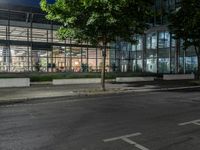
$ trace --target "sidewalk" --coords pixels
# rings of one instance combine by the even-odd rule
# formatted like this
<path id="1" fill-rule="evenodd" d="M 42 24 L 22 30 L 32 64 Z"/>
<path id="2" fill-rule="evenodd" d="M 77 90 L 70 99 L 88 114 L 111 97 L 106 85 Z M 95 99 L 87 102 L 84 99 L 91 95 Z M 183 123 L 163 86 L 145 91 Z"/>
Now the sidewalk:
<path id="1" fill-rule="evenodd" d="M 7 104 L 12 103 L 23 102 L 29 100 L 47 98 L 66 97 L 79 96 L 95 94 L 101 93 L 101 91 L 100 84 L 93 84 L 73 85 L 69 85 L 55 86 L 48 83 L 44 84 L 38 83 L 39 84 L 34 84 L 29 87 L 15 88 L 0 88 L 0 104 Z M 121 84 L 121 85 L 110 84 L 106 84 L 107 91 L 105 93 L 115 92 L 115 93 L 121 90 L 121 88 L 125 86 L 126 85 Z"/>
<path id="2" fill-rule="evenodd" d="M 23 88 L 0 88 L 0 104 L 6 104 L 13 103 L 22 102 L 30 100 L 46 98 L 66 97 L 81 96 L 91 95 L 108 94 L 120 93 L 129 92 L 145 92 L 156 91 L 178 89 L 191 88 L 195 88 L 200 87 L 200 86 L 196 86 L 195 84 L 191 84 L 191 81 L 155 81 L 151 82 L 139 82 L 123 84 L 116 84 L 106 83 L 106 89 L 107 89 L 104 93 L 101 89 L 100 84 L 90 84 L 76 85 L 72 85 L 54 86 L 48 83 L 41 84 L 41 83 L 31 85 L 31 87 Z"/>

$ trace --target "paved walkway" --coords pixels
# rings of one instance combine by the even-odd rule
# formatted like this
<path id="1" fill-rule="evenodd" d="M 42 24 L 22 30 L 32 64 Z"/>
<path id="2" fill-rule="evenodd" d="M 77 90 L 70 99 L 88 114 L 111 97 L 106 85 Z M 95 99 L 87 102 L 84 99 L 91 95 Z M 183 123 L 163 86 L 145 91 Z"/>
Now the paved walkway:
<path id="1" fill-rule="evenodd" d="M 93 94 L 97 93 L 101 91 L 100 85 L 98 84 L 93 84 L 75 85 L 71 85 L 55 86 L 48 84 L 34 84 L 29 87 L 17 88 L 0 88 L 0 104 L 4 103 L 19 102 L 28 100 L 33 99 L 42 98 L 57 97 L 72 96 L 76 96 L 88 94 Z M 120 85 L 114 84 L 106 84 L 107 92 L 115 91 L 116 92 L 126 86 L 127 85 L 121 84 Z"/>
<path id="2" fill-rule="evenodd" d="M 167 82 L 159 81 L 156 81 L 152 82 L 142 82 L 123 84 L 116 84 L 106 83 L 106 92 L 101 91 L 100 84 L 92 84 L 76 85 L 72 85 L 54 86 L 47 83 L 48 84 L 34 84 L 30 86 L 32 87 L 20 88 L 0 88 L 0 104 L 6 104 L 16 102 L 20 102 L 34 99 L 43 98 L 61 97 L 70 96 L 80 96 L 85 95 L 104 94 L 114 93 L 129 92 L 140 92 L 155 91 L 162 90 L 188 88 L 200 87 L 198 86 L 191 85 L 187 82 L 179 81 L 172 82 L 168 81 Z"/>

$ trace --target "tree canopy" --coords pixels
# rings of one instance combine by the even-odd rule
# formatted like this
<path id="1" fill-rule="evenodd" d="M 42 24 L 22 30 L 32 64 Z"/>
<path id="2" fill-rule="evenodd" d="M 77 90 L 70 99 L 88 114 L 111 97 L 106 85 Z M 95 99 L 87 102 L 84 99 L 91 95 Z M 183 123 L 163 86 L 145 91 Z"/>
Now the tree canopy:
<path id="1" fill-rule="evenodd" d="M 107 43 L 114 40 L 118 37 L 125 41 L 129 41 L 133 42 L 133 35 L 138 34 L 142 34 L 147 27 L 147 22 L 152 13 L 151 12 L 151 7 L 152 3 L 148 0 L 86 0 L 57 0 L 52 4 L 48 4 L 46 0 L 41 0 L 41 9 L 47 13 L 46 17 L 50 20 L 58 22 L 62 25 L 61 26 L 58 32 L 59 37 L 63 39 L 70 38 L 80 41 L 88 41 L 93 44 L 99 44 L 103 42 Z"/>
<path id="2" fill-rule="evenodd" d="M 200 72 L 200 0 L 182 0 L 180 4 L 180 7 L 176 9 L 176 11 L 171 14 L 170 13 L 169 20 L 170 20 L 169 27 L 170 31 L 174 34 L 174 38 L 183 40 L 184 48 L 186 49 L 191 46 L 193 46 L 195 49 L 198 59 L 198 72 Z"/>
<path id="3" fill-rule="evenodd" d="M 131 42 L 136 42 L 136 40 L 132 37 L 136 34 L 142 34 L 147 27 L 147 22 L 151 14 L 151 5 L 150 0 L 87 0 L 57 0 L 52 4 L 48 4 L 46 0 L 41 0 L 41 9 L 47 13 L 46 17 L 50 20 L 58 22 L 62 25 L 61 26 L 58 32 L 59 37 L 63 39 L 70 38 L 81 42 L 85 41 L 102 48 L 102 74 L 101 78 L 102 84 L 102 89 L 105 90 L 105 64 L 106 52 L 107 44 L 113 41 L 117 38 L 119 38 L 124 41 Z"/>
<path id="4" fill-rule="evenodd" d="M 185 48 L 187 48 L 191 46 L 199 47 L 200 49 L 200 1 L 198 0 L 189 0 L 191 1 L 186 0 L 182 0 L 180 8 L 177 9 L 175 13 L 174 11 L 170 16 L 170 22 L 169 27 L 171 31 L 175 36 L 173 36 L 177 39 L 183 39 Z"/>

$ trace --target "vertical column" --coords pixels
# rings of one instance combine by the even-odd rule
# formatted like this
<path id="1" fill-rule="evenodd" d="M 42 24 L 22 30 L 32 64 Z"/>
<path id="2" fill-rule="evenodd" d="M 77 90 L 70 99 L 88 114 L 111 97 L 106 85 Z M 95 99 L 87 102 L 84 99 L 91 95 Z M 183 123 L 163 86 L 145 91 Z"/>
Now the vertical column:
<path id="1" fill-rule="evenodd" d="M 53 46 L 51 46 L 51 72 L 53 72 L 53 67 L 54 67 L 56 66 L 52 64 L 54 64 L 53 61 Z M 53 24 L 51 20 L 51 32 L 50 30 L 51 34 L 51 44 L 53 44 L 53 37 L 54 39 L 53 34 Z"/>
<path id="2" fill-rule="evenodd" d="M 45 52 L 47 53 L 46 60 L 47 60 L 46 71 L 49 72 L 48 67 L 49 69 L 49 62 L 48 57 L 49 49 Z M 46 37 L 46 41 L 48 45 L 49 42 L 49 34 L 48 36 L 49 32 L 47 28 L 46 32 L 47 36 Z M 49 22 L 48 21 L 48 23 L 49 23 Z"/>
<path id="3" fill-rule="evenodd" d="M 88 41 L 87 44 L 87 51 L 86 49 L 87 54 L 86 57 L 87 55 L 86 61 L 87 59 L 86 63 L 88 67 L 87 70 L 88 73 L 89 71 L 89 66 L 88 55 L 89 57 L 88 52 L 88 48 L 89 50 L 88 45 Z"/>
<path id="4" fill-rule="evenodd" d="M 183 58 L 183 69 L 184 73 L 183 71 L 184 75 L 186 72 L 186 49 L 184 47 Z"/>
<path id="5" fill-rule="evenodd" d="M 81 73 L 83 70 L 83 66 L 82 68 L 83 64 L 83 43 L 81 43 L 81 65 L 80 63 L 81 67 L 80 65 L 81 69 Z"/>
<path id="6" fill-rule="evenodd" d="M 132 51 L 128 50 L 128 56 L 129 54 L 128 59 L 128 72 L 129 72 L 133 71 L 131 69 L 131 52 Z"/>
<path id="7" fill-rule="evenodd" d="M 116 54 L 117 44 L 117 40 L 115 38 L 114 46 L 114 50 L 113 48 L 114 52 L 114 58 L 110 58 L 113 59 L 114 59 L 114 64 L 110 64 L 113 65 L 114 68 L 112 68 L 112 71 L 116 71 L 117 67 L 116 68 L 117 64 Z"/>
<path id="8" fill-rule="evenodd" d="M 159 31 L 157 31 L 156 34 L 157 38 L 157 42 L 156 55 L 157 55 L 156 59 L 157 71 L 157 75 L 159 72 Z"/>
<path id="9" fill-rule="evenodd" d="M 47 61 L 47 64 L 46 69 L 48 73 L 49 71 L 49 63 L 48 56 L 49 50 L 47 50 L 46 54 L 47 52 L 47 59 L 46 57 Z M 46 35 L 47 33 L 46 40 L 47 44 L 49 44 L 49 32 L 47 28 Z M 49 22 L 48 21 L 48 23 L 49 23 Z"/>
<path id="10" fill-rule="evenodd" d="M 49 72 L 49 51 L 47 51 L 47 72 Z"/>
<path id="11" fill-rule="evenodd" d="M 12 57 L 11 59 L 10 41 L 10 11 L 9 9 L 8 20 L 8 24 L 6 34 L 6 41 L 7 39 L 6 48 L 6 71 L 10 72 L 10 66 Z"/>
<path id="12" fill-rule="evenodd" d="M 48 32 L 49 34 L 48 28 L 47 31 L 47 43 L 49 43 L 49 37 Z"/>
<path id="13" fill-rule="evenodd" d="M 69 69 L 70 71 L 74 71 L 72 69 L 72 39 L 70 37 L 70 56 Z"/>
<path id="14" fill-rule="evenodd" d="M 119 62 L 120 66 L 119 64 L 120 68 L 120 72 L 123 72 L 123 67 L 122 69 L 123 65 L 123 56 L 122 43 L 120 41 L 120 46 L 119 53 L 120 57 L 119 58 Z"/>
<path id="15" fill-rule="evenodd" d="M 136 45 L 135 47 L 137 48 L 135 49 L 136 55 L 136 60 L 135 62 L 136 70 L 134 71 L 138 72 L 138 60 L 137 62 L 138 58 L 138 50 Z"/>
<path id="16" fill-rule="evenodd" d="M 176 61 L 175 65 L 176 67 L 175 66 L 176 70 L 175 68 L 175 73 L 179 73 L 179 60 L 180 46 L 180 39 L 179 39 L 177 40 L 176 41 L 176 48 L 175 61 Z"/>
<path id="17" fill-rule="evenodd" d="M 97 72 L 98 68 L 98 47 L 96 47 L 96 71 L 94 72 Z"/>
<path id="18" fill-rule="evenodd" d="M 172 58 L 171 60 L 172 54 L 172 34 L 170 32 L 170 43 L 169 56 L 169 61 L 170 65 L 169 63 L 170 67 L 169 65 L 170 73 L 171 75 L 172 71 Z"/>
<path id="19" fill-rule="evenodd" d="M 67 50 L 66 43 L 66 38 L 65 40 L 64 53 L 64 58 L 65 56 L 64 61 L 65 65 L 64 63 L 65 71 L 66 72 L 67 72 L 67 68 L 66 63 L 67 63 L 66 58 L 67 60 L 66 51 Z"/>
<path id="20" fill-rule="evenodd" d="M 143 63 L 142 72 L 146 72 L 146 60 L 145 62 L 146 58 L 146 34 L 144 34 L 142 38 L 143 38 L 143 56 L 142 60 L 143 58 L 142 63 Z"/>
<path id="21" fill-rule="evenodd" d="M 125 55 L 125 59 L 124 57 L 125 61 L 125 65 L 124 63 L 125 71 L 127 72 L 131 71 L 129 70 L 130 66 L 129 68 L 130 62 L 130 54 L 128 48 L 129 44 L 127 41 L 125 45 L 126 46 Z M 126 56 L 128 53 L 128 58 L 126 58 Z M 127 61 L 128 61 L 128 62 L 127 63 Z"/>
<path id="22" fill-rule="evenodd" d="M 30 27 L 30 37 L 31 47 L 30 51 L 31 55 L 30 53 L 31 61 L 31 72 L 33 72 L 33 64 L 32 53 L 33 43 L 32 39 L 33 41 L 32 37 L 33 33 L 32 34 L 33 30 L 32 32 L 33 24 L 33 13 L 31 13 Z"/>
<path id="23" fill-rule="evenodd" d="M 28 52 L 28 57 L 27 55 L 28 59 L 28 73 L 30 70 L 30 45 L 28 44 L 27 48 Z M 29 44 L 29 28 L 27 28 L 27 41 Z"/>
<path id="24" fill-rule="evenodd" d="M 114 48 L 115 54 L 115 58 L 114 56 L 115 61 L 115 65 L 116 65 L 117 59 L 117 39 L 115 42 L 115 50 Z"/>

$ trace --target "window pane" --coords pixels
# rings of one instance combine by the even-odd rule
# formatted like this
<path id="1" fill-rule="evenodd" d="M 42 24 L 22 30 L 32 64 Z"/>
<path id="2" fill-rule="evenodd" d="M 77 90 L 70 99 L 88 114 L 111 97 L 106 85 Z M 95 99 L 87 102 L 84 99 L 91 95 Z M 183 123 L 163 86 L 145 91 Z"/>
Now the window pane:
<path id="1" fill-rule="evenodd" d="M 47 42 L 47 30 L 41 29 L 32 29 L 32 41 L 39 42 Z"/>
<path id="2" fill-rule="evenodd" d="M 148 34 L 147 37 L 147 49 L 156 49 L 157 47 L 157 35 L 155 31 L 154 33 Z"/>
<path id="3" fill-rule="evenodd" d="M 0 26 L 0 39 L 5 40 L 6 40 L 6 26 Z"/>
<path id="4" fill-rule="evenodd" d="M 27 28 L 15 27 L 10 27 L 10 39 L 12 40 L 27 41 L 27 40 L 28 30 L 27 32 L 28 29 Z"/>
<path id="5" fill-rule="evenodd" d="M 159 44 L 158 42 L 159 48 L 169 48 L 170 46 L 170 36 L 169 32 L 160 32 L 159 35 Z"/>

